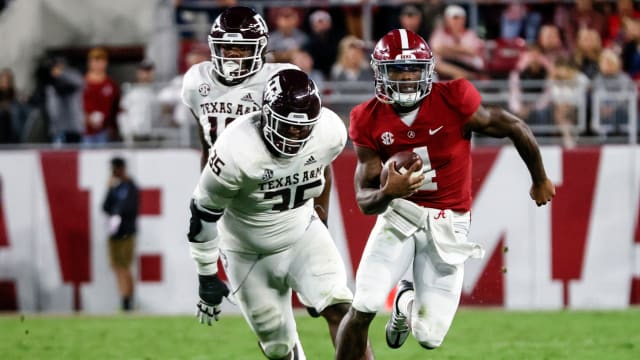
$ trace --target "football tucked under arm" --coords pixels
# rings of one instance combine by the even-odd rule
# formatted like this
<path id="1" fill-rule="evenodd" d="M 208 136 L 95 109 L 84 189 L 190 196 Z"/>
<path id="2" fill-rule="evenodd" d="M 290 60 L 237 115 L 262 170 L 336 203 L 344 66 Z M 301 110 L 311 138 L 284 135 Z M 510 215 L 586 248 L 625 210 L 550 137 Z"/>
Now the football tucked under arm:
<path id="1" fill-rule="evenodd" d="M 420 176 L 422 173 L 422 160 L 418 154 L 412 151 L 402 151 L 392 155 L 385 163 L 380 174 L 380 186 L 382 187 L 386 184 L 389 172 L 395 161 L 395 167 L 398 172 L 402 174 L 405 174 L 413 164 L 417 162 L 421 165 L 420 170 L 415 172 L 410 176 Z"/>

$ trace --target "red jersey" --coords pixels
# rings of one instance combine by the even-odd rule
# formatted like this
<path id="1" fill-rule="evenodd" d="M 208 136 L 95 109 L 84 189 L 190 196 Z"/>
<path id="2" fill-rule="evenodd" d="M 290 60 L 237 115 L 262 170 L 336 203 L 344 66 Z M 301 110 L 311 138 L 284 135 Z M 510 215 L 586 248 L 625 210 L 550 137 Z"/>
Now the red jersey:
<path id="1" fill-rule="evenodd" d="M 103 120 L 99 125 L 91 122 L 85 115 L 85 134 L 92 135 L 98 133 L 106 129 L 117 129 L 116 116 L 118 111 L 120 94 L 119 86 L 111 78 L 107 77 L 102 82 L 92 82 L 86 81 L 83 97 L 85 114 L 88 115 L 94 112 L 101 112 Z"/>
<path id="2" fill-rule="evenodd" d="M 470 139 L 464 138 L 462 129 L 463 125 L 480 106 L 482 96 L 467 79 L 459 79 L 454 81 L 434 83 L 430 94 L 423 99 L 415 119 L 411 126 L 407 126 L 389 104 L 385 104 L 374 98 L 355 107 L 352 111 L 350 117 L 349 135 L 355 145 L 372 149 L 377 153 L 384 162 L 395 153 L 407 150 L 412 150 L 421 156 L 424 162 L 425 182 L 419 191 L 408 199 L 422 206 L 440 209 L 449 209 L 457 211 L 469 211 L 471 206 L 471 170 Z"/>

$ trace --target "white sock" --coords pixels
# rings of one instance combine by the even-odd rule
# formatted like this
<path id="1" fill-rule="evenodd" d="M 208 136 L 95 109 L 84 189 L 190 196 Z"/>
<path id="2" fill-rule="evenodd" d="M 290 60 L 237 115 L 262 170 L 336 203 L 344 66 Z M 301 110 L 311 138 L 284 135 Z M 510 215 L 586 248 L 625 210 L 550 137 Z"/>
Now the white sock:
<path id="1" fill-rule="evenodd" d="M 415 298 L 415 294 L 414 290 L 408 290 L 401 294 L 401 295 L 398 300 L 398 309 L 405 317 L 409 318 L 411 314 L 411 310 L 414 298 Z"/>
<path id="2" fill-rule="evenodd" d="M 297 348 L 297 354 L 299 356 L 294 359 L 298 360 L 307 360 L 299 338 L 298 338 L 296 342 Z"/>

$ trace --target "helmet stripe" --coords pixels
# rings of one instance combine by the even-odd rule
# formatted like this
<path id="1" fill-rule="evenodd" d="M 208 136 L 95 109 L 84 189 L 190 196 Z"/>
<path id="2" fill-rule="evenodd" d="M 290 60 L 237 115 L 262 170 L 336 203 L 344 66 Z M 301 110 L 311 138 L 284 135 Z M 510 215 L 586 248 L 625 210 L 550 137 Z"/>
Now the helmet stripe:
<path id="1" fill-rule="evenodd" d="M 408 37 L 407 32 L 405 29 L 399 29 L 400 38 L 401 42 L 401 46 L 402 52 L 403 54 L 407 54 L 410 53 Z"/>

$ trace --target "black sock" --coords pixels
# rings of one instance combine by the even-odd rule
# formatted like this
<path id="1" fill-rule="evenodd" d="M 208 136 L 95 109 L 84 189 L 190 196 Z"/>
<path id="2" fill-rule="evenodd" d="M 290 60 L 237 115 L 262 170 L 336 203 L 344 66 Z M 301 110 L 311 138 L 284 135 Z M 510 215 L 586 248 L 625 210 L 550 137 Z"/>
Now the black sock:
<path id="1" fill-rule="evenodd" d="M 127 296 L 122 298 L 122 310 L 127 311 L 131 311 L 132 309 L 132 301 L 131 296 Z"/>

